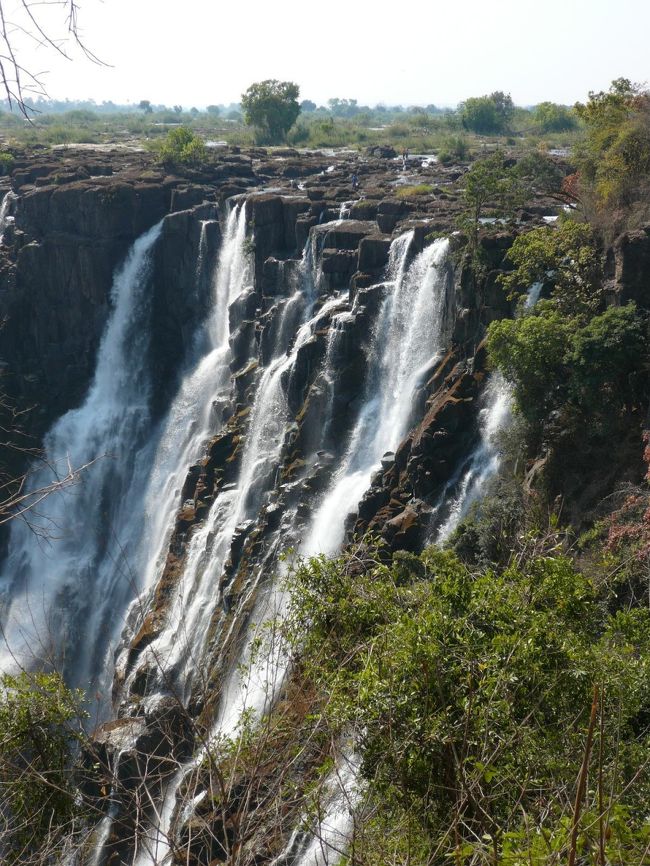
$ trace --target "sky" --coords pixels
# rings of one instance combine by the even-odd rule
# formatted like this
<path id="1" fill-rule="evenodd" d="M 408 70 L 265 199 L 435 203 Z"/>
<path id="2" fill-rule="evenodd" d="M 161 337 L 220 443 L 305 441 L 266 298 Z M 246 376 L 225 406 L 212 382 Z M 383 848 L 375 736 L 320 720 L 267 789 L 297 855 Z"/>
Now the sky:
<path id="1" fill-rule="evenodd" d="M 386 104 L 454 106 L 465 98 L 499 90 L 510 92 L 516 104 L 529 105 L 545 100 L 569 104 L 586 98 L 588 91 L 606 89 L 612 79 L 622 76 L 640 82 L 650 81 L 650 0 L 411 0 L 407 3 L 379 0 L 106 0 L 77 0 L 79 27 L 86 45 L 107 65 L 95 65 L 70 46 L 70 62 L 16 32 L 14 38 L 23 67 L 39 73 L 51 98 L 110 100 L 121 103 L 147 99 L 156 104 L 195 106 L 236 102 L 251 83 L 268 78 L 296 81 L 301 89 L 301 97 L 322 104 L 330 97 L 355 98 L 362 104 Z M 63 32 L 66 0 L 34 1 L 33 10 L 48 33 L 56 38 Z M 18 0 L 0 0 L 6 10 Z"/>

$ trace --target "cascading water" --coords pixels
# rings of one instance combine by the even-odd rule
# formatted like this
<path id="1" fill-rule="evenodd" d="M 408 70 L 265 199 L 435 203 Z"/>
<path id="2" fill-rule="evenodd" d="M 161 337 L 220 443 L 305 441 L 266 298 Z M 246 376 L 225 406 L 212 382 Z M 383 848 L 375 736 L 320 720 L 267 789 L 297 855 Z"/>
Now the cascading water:
<path id="1" fill-rule="evenodd" d="M 497 473 L 501 462 L 501 456 L 499 448 L 499 436 L 511 419 L 512 406 L 511 389 L 501 375 L 493 374 L 486 388 L 484 395 L 484 405 L 479 412 L 480 441 L 470 459 L 469 465 L 462 479 L 457 493 L 448 506 L 448 515 L 437 531 L 436 544 L 443 544 L 456 529 L 473 504 L 481 499 L 489 482 Z"/>
<path id="2" fill-rule="evenodd" d="M 152 461 L 152 469 L 145 497 L 145 517 L 147 529 L 142 541 L 144 547 L 140 559 L 144 567 L 144 594 L 132 602 L 127 620 L 132 625 L 125 635 L 124 646 L 117 664 L 118 670 L 124 667 L 129 641 L 143 610 L 147 610 L 147 594 L 153 589 L 162 569 L 170 534 L 179 503 L 179 492 L 187 469 L 199 456 L 207 438 L 218 422 L 213 416 L 215 403 L 225 398 L 230 389 L 228 307 L 245 289 L 250 276 L 249 262 L 245 251 L 246 223 L 245 204 L 232 207 L 229 213 L 219 255 L 213 287 L 212 307 L 207 320 L 196 337 L 203 350 L 187 372 L 167 415 L 157 449 Z"/>
<path id="3" fill-rule="evenodd" d="M 51 664 L 64 668 L 69 681 L 86 686 L 108 668 L 106 657 L 116 630 L 116 612 L 121 612 L 134 591 L 130 557 L 139 538 L 141 502 L 149 457 L 147 453 L 152 422 L 149 406 L 150 383 L 147 362 L 149 332 L 151 251 L 161 232 L 161 222 L 138 239 L 114 281 L 112 291 L 114 309 L 100 345 L 94 379 L 83 405 L 60 418 L 45 438 L 45 464 L 34 472 L 30 483 L 37 490 L 74 467 L 88 466 L 81 482 L 44 500 L 30 522 L 14 520 L 3 578 L 3 641 L 0 670 Z"/>
<path id="4" fill-rule="evenodd" d="M 144 518 L 146 530 L 143 534 L 139 559 L 144 571 L 143 593 L 131 603 L 121 652 L 115 667 L 124 670 L 130 639 L 148 603 L 147 598 L 160 575 L 175 515 L 179 504 L 180 490 L 186 470 L 199 456 L 207 438 L 218 422 L 214 417 L 214 403 L 225 396 L 230 387 L 228 307 L 245 290 L 250 274 L 249 261 L 245 250 L 246 224 L 245 203 L 240 203 L 229 210 L 212 287 L 212 306 L 207 319 L 200 327 L 195 340 L 197 351 L 194 363 L 190 364 L 165 420 L 152 457 L 152 468 L 146 493 Z M 92 866 L 99 866 L 103 859 L 104 851 L 115 815 L 113 810 L 103 818 L 95 834 Z M 167 838 L 165 834 L 153 829 L 153 839 L 141 839 L 140 857 L 143 862 L 156 863 Z M 174 806 L 173 793 L 161 803 L 158 826 L 167 826 Z M 116 772 L 120 760 L 119 755 L 114 762 Z"/>
<path id="5" fill-rule="evenodd" d="M 223 490 L 217 497 L 205 521 L 192 536 L 174 600 L 161 633 L 142 654 L 139 665 L 153 664 L 164 672 L 166 686 L 173 682 L 177 695 L 187 702 L 192 692 L 195 664 L 203 658 L 208 633 L 215 611 L 221 600 L 218 585 L 237 526 L 255 518 L 272 483 L 285 439 L 288 410 L 284 384 L 296 361 L 300 349 L 341 301 L 337 296 L 328 300 L 312 315 L 320 283 L 320 273 L 310 239 L 306 246 L 294 292 L 283 307 L 277 333 L 286 336 L 286 343 L 276 340 L 275 356 L 260 377 L 252 407 L 237 483 Z M 171 830 L 177 807 L 177 795 L 184 781 L 201 760 L 201 751 L 184 764 L 168 782 L 161 807 L 147 838 L 142 840 L 136 864 L 142 866 L 165 863 L 169 855 Z M 231 735 L 236 730 L 244 705 L 260 711 L 269 695 L 261 682 L 258 694 L 251 694 L 251 680 L 246 684 L 244 700 L 236 669 L 230 681 L 223 689 L 220 712 L 213 727 L 212 737 Z M 285 320 L 303 320 L 293 338 Z M 255 593 L 255 577 L 251 582 L 246 598 Z"/>
<path id="6" fill-rule="evenodd" d="M 501 465 L 500 436 L 512 421 L 512 388 L 499 373 L 492 375 L 484 392 L 483 405 L 479 412 L 480 440 L 461 476 L 460 483 L 450 499 L 443 504 L 446 516 L 434 534 L 435 543 L 442 544 L 451 536 L 472 506 L 484 496 L 490 480 L 496 476 Z M 542 283 L 536 282 L 529 289 L 524 300 L 522 312 L 525 316 L 534 308 L 538 301 L 542 290 Z"/>
<path id="7" fill-rule="evenodd" d="M 0 205 L 0 243 L 2 243 L 7 226 L 13 218 L 10 214 L 11 208 L 18 197 L 10 189 L 4 196 Z"/>
<path id="8" fill-rule="evenodd" d="M 304 555 L 336 552 L 343 540 L 345 517 L 357 504 L 369 484 L 371 475 L 385 452 L 397 446 L 405 432 L 411 417 L 414 391 L 421 383 L 423 373 L 430 368 L 432 361 L 444 348 L 449 286 L 447 263 L 449 242 L 441 239 L 428 246 L 408 264 L 414 233 L 410 232 L 396 239 L 391 246 L 388 275 L 392 288 L 384 300 L 376 328 L 365 399 L 343 460 L 331 486 L 321 502 L 301 550 Z"/>

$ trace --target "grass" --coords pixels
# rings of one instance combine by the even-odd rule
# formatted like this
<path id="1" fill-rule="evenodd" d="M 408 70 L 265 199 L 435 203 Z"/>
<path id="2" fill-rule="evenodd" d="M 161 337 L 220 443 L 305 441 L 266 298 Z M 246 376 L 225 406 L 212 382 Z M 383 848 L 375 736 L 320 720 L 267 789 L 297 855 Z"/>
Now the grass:
<path id="1" fill-rule="evenodd" d="M 423 183 L 417 185 L 401 187 L 396 194 L 397 198 L 404 199 L 415 197 L 428 195 L 432 193 L 434 188 L 428 184 Z"/>

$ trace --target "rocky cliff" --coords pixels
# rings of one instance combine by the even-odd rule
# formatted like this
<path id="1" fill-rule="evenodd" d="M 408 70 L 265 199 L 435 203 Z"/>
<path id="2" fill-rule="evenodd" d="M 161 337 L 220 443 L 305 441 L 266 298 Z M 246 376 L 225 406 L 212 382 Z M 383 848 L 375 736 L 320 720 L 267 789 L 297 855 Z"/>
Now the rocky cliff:
<path id="1" fill-rule="evenodd" d="M 115 595 L 121 635 L 116 646 L 103 634 L 87 636 L 77 622 L 70 627 L 70 640 L 106 641 L 92 652 L 115 677 L 110 687 L 113 719 L 97 733 L 96 746 L 105 777 L 92 793 L 115 822 L 101 854 L 104 862 L 127 855 L 138 822 L 152 822 L 151 813 L 135 816 L 135 804 L 146 786 L 144 766 L 154 767 L 160 796 L 176 771 L 237 704 L 236 674 L 251 639 L 251 628 L 273 596 L 281 553 L 291 546 L 303 551 L 326 501 L 345 481 L 353 493 L 334 497 L 330 523 L 341 522 L 343 543 L 371 531 L 386 542 L 386 550 L 418 551 L 431 536 L 481 437 L 479 410 L 488 374 L 484 345 L 487 324 L 515 312 L 496 278 L 505 269 L 514 231 L 488 231 L 480 237 L 484 269 L 479 277 L 454 240 L 444 245 L 435 236 L 453 233 L 463 166 L 444 168 L 414 160 L 405 175 L 391 154 L 334 155 L 257 150 L 220 153 L 208 170 L 168 177 L 144 154 L 81 152 L 18 160 L 12 179 L 13 200 L 0 251 L 0 313 L 6 321 L 0 348 L 7 390 L 18 406 L 34 405 L 27 426 L 38 440 L 56 419 L 81 403 L 93 378 L 101 339 L 117 303 L 111 292 L 115 270 L 139 234 L 163 221 L 151 255 L 147 313 L 137 326 L 146 330 L 148 443 L 124 463 L 127 477 L 139 470 L 146 481 L 137 492 L 110 479 L 101 487 L 106 525 L 83 527 L 100 535 L 97 553 L 50 598 L 54 607 L 87 588 L 123 542 L 115 528 L 129 522 L 128 508 L 141 508 L 141 534 L 154 543 L 118 551 L 127 560 L 130 583 Z M 648 232 L 638 231 L 619 240 L 609 257 L 610 296 L 647 303 Z M 396 439 L 375 455 L 374 472 L 366 477 L 359 431 L 385 424 L 402 387 L 408 406 L 394 426 Z M 519 215 L 534 223 L 553 207 L 541 197 Z M 384 404 L 373 398 L 401 364 L 410 376 L 396 378 Z M 125 779 L 130 795 L 114 803 L 100 794 Z M 431 189 L 424 195 L 397 195 L 401 185 L 426 180 Z M 413 292 L 391 320 L 397 285 Z M 186 416 L 194 394 L 201 392 L 200 414 Z M 411 370 L 400 345 L 423 360 Z M 420 285 L 429 280 L 425 306 L 418 308 Z M 351 187 L 352 171 L 359 176 L 361 189 Z M 115 503 L 115 490 L 130 492 Z M 432 297 L 439 305 L 431 318 Z"/>

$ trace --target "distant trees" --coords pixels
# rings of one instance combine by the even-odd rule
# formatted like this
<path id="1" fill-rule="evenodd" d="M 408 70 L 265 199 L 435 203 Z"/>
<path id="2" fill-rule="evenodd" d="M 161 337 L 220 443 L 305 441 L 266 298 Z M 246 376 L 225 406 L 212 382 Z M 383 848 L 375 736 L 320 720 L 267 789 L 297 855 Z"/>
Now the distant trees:
<path id="1" fill-rule="evenodd" d="M 303 100 L 300 104 L 300 108 L 303 113 L 308 113 L 316 111 L 317 107 L 316 103 L 310 100 Z"/>
<path id="2" fill-rule="evenodd" d="M 356 99 L 347 99 L 333 98 L 328 100 L 328 105 L 333 116 L 338 117 L 352 117 L 361 112 Z"/>
<path id="3" fill-rule="evenodd" d="M 536 106 L 533 114 L 535 123 L 542 132 L 561 132 L 570 130 L 575 128 L 577 124 L 577 119 L 575 113 L 570 109 L 565 106 L 546 101 Z"/>
<path id="4" fill-rule="evenodd" d="M 139 103 L 138 108 L 142 110 L 146 114 L 150 114 L 153 112 L 153 108 L 151 104 L 150 100 L 143 99 Z"/>
<path id="5" fill-rule="evenodd" d="M 491 94 L 467 99 L 460 107 L 463 126 L 467 129 L 480 134 L 495 134 L 503 132 L 509 128 L 514 112 L 514 106 L 511 96 L 500 91 Z"/>
<path id="6" fill-rule="evenodd" d="M 242 106 L 245 122 L 256 129 L 256 138 L 259 143 L 277 144 L 285 141 L 287 133 L 296 120 L 301 110 L 298 102 L 299 86 L 293 82 L 271 79 L 252 84 L 242 96 Z"/>

